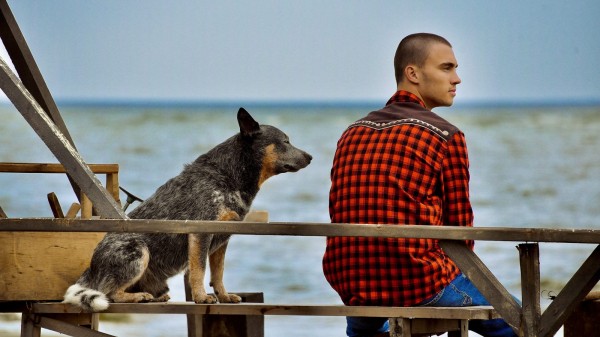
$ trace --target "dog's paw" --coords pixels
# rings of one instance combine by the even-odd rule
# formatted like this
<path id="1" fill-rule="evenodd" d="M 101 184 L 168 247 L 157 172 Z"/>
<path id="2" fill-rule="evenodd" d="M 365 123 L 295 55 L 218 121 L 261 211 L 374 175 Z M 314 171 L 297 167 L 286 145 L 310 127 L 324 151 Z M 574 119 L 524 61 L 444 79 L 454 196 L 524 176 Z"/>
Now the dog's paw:
<path id="1" fill-rule="evenodd" d="M 240 303 L 242 299 L 241 297 L 235 294 L 223 294 L 225 295 L 220 295 L 218 298 L 220 303 Z"/>
<path id="2" fill-rule="evenodd" d="M 164 294 L 157 298 L 155 298 L 151 301 L 154 302 L 168 302 L 170 300 L 170 296 L 168 294 Z"/>
<path id="3" fill-rule="evenodd" d="M 154 297 L 152 294 L 144 292 L 139 292 L 141 293 L 136 293 L 134 294 L 135 296 L 134 302 L 137 303 L 142 303 L 154 301 L 155 298 Z"/>
<path id="4" fill-rule="evenodd" d="M 193 296 L 194 302 L 198 304 L 212 304 L 217 303 L 217 299 L 215 296 L 207 294 L 202 294 L 204 295 Z"/>

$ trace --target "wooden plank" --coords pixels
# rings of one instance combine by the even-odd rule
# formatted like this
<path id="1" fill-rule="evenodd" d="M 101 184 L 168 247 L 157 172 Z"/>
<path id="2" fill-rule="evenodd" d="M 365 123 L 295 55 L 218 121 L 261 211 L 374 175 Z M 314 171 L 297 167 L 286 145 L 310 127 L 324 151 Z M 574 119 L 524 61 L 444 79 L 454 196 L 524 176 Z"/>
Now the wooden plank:
<path id="1" fill-rule="evenodd" d="M 115 336 L 104 333 L 86 328 L 82 327 L 59 320 L 52 318 L 41 316 L 39 320 L 39 325 L 43 328 L 55 331 L 64 334 L 71 336 L 82 337 L 115 337 Z"/>
<path id="2" fill-rule="evenodd" d="M 600 246 L 598 246 L 590 255 L 544 312 L 541 318 L 539 328 L 539 337 L 552 337 L 565 322 L 569 316 L 582 300 L 598 282 L 600 279 L 600 264 L 597 262 L 600 261 Z"/>
<path id="3" fill-rule="evenodd" d="M 85 163 L 79 154 L 39 105 L 4 61 L 0 59 L 0 86 L 6 95 L 21 114 L 64 167 L 69 175 L 92 201 L 99 214 L 106 218 L 127 218 L 123 212 Z"/>
<path id="4" fill-rule="evenodd" d="M 67 173 L 63 165 L 58 163 L 10 163 L 2 162 L 0 165 L 0 172 L 11 173 Z M 119 170 L 119 164 L 87 164 L 92 172 L 98 174 L 116 174 Z"/>
<path id="5" fill-rule="evenodd" d="M 66 215 L 64 216 L 67 218 L 74 218 L 78 215 L 77 214 L 81 208 L 80 204 L 76 203 L 72 203 L 72 204 L 68 210 Z"/>
<path id="6" fill-rule="evenodd" d="M 65 217 L 61 206 L 55 193 L 51 191 L 47 196 L 53 215 L 56 218 L 63 218 Z"/>
<path id="7" fill-rule="evenodd" d="M 521 307 L 481 260 L 477 256 L 463 241 L 440 241 L 439 244 L 444 251 L 477 288 L 494 308 L 514 331 L 518 332 L 521 325 Z"/>
<path id="8" fill-rule="evenodd" d="M 521 244 L 517 246 L 518 248 L 520 257 L 521 275 L 522 300 L 523 322 L 523 337 L 537 337 L 538 326 L 541 315 L 540 300 L 540 275 L 539 252 L 539 244 Z"/>
<path id="9" fill-rule="evenodd" d="M 493 241 L 586 243 L 600 244 L 600 230 L 575 229 L 571 230 L 536 228 L 531 228 L 524 231 L 520 228 L 471 228 L 419 226 L 378 225 L 358 224 L 303 223 L 299 222 L 271 222 L 267 223 L 257 222 L 182 220 L 116 219 L 94 219 L 88 220 L 72 219 L 13 218 L 11 219 L 0 219 L 0 231 L 30 231 L 81 232 L 140 232 L 153 233 L 157 232 L 170 233 L 213 233 L 255 235 L 325 236 L 372 237 L 413 238 L 427 238 L 453 240 L 470 240 Z"/>
<path id="10" fill-rule="evenodd" d="M 61 233 L 41 232 L 37 233 L 25 232 L 1 232 L 0 237 L 0 301 L 49 300 L 62 300 L 65 290 L 77 280 L 88 266 L 94 249 L 103 236 L 103 233 Z"/>
<path id="11" fill-rule="evenodd" d="M 348 316 L 381 317 L 431 318 L 450 319 L 492 319 L 500 317 L 492 307 L 488 306 L 458 307 L 387 307 L 365 306 L 323 305 L 298 305 L 276 304 L 243 303 L 233 304 L 198 304 L 187 302 L 172 302 L 168 303 L 111 303 L 109 307 L 104 313 L 166 314 L 222 315 L 290 315 L 313 316 Z M 81 308 L 68 304 L 50 302 L 52 303 L 32 303 L 33 312 L 37 314 L 58 313 L 81 313 Z"/>

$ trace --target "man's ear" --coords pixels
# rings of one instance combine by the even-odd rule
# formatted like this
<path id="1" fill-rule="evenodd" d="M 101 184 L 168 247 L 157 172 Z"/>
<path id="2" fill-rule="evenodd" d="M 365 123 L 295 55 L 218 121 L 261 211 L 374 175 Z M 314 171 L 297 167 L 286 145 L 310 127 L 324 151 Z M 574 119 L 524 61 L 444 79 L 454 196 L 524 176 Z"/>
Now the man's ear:
<path id="1" fill-rule="evenodd" d="M 252 137 L 259 132 L 260 126 L 242 106 L 238 111 L 237 117 L 241 135 L 244 137 Z"/>
<path id="2" fill-rule="evenodd" d="M 414 65 L 409 65 L 405 67 L 404 72 L 405 77 L 410 83 L 414 84 L 418 84 L 420 79 L 420 76 L 418 68 Z"/>

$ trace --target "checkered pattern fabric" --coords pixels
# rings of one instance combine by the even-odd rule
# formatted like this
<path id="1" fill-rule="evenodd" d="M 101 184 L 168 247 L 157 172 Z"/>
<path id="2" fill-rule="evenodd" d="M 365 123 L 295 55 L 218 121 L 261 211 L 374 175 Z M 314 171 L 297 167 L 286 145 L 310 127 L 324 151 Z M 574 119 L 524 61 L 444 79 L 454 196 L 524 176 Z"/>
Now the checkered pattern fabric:
<path id="1" fill-rule="evenodd" d="M 401 225 L 472 226 L 473 215 L 469 199 L 469 164 L 464 134 L 451 124 L 427 109 L 419 98 L 409 92 L 399 91 L 393 96 L 385 107 L 350 125 L 339 140 L 331 172 L 330 213 L 332 223 L 359 223 Z M 444 254 L 434 239 L 413 239 L 338 237 L 329 237 L 323 261 L 323 270 L 328 281 L 346 305 L 412 306 L 433 296 L 452 281 L 459 273 L 458 267 Z"/>

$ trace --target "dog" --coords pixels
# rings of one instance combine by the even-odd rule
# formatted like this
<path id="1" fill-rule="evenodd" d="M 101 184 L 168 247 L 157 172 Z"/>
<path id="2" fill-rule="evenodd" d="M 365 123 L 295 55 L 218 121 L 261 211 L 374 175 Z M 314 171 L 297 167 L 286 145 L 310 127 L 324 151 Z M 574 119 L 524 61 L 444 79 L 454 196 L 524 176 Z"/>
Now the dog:
<path id="1" fill-rule="evenodd" d="M 110 302 L 127 303 L 154 302 L 165 302 L 169 300 L 167 279 L 186 270 L 194 303 L 238 303 L 242 299 L 237 295 L 227 293 L 223 283 L 224 258 L 230 235 L 218 234 L 114 233 L 108 233 L 95 249 L 89 266 L 77 281 L 67 289 L 63 302 L 77 305 L 87 312 L 97 312 L 107 309 Z M 269 177 L 286 172 L 295 172 L 309 165 L 312 159 L 311 155 L 291 145 L 287 135 L 277 128 L 269 125 L 259 125 L 244 108 L 240 108 L 237 115 L 240 132 L 226 140 L 184 167 L 182 172 L 157 189 L 155 193 L 130 213 L 129 218 L 150 219 L 206 220 L 235 221 L 243 220 L 261 186 Z M 204 285 L 207 258 L 210 266 L 210 282 L 215 295 L 207 294 Z"/>

